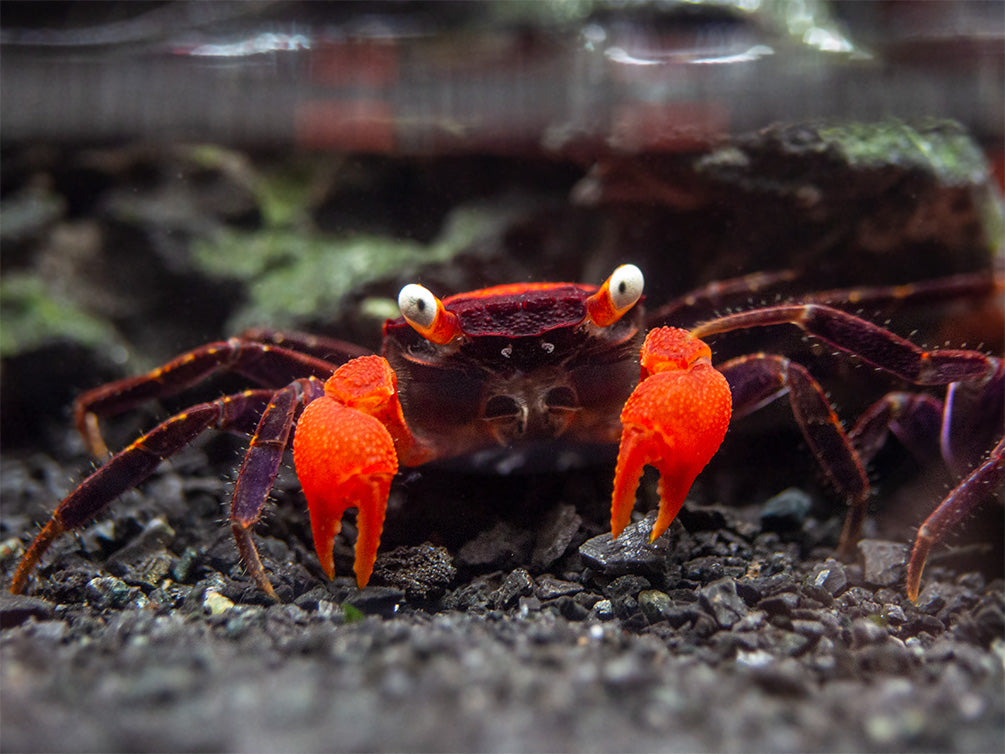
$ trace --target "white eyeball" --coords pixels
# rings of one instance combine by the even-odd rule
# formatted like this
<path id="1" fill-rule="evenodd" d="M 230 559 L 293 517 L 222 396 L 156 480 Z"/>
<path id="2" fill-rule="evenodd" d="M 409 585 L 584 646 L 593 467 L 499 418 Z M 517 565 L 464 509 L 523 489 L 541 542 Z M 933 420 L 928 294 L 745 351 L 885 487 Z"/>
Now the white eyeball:
<path id="1" fill-rule="evenodd" d="M 644 278 L 640 269 L 632 264 L 625 264 L 617 268 L 612 274 L 609 281 L 609 292 L 613 306 L 619 312 L 625 311 L 636 303 L 642 296 L 644 285 Z"/>
<path id="2" fill-rule="evenodd" d="M 426 288 L 417 284 L 408 284 L 402 288 L 399 294 L 398 303 L 401 314 L 409 324 L 422 330 L 426 330 L 433 325 L 438 309 L 436 297 Z"/>

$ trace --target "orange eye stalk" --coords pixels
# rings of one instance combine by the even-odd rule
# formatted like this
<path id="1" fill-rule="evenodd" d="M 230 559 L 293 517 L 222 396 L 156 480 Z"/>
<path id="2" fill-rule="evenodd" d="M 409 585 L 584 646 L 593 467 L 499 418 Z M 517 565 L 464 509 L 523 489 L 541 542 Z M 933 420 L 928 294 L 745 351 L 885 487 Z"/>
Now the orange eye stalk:
<path id="1" fill-rule="evenodd" d="M 627 264 L 618 267 L 603 284 L 598 291 L 587 299 L 588 318 L 599 327 L 608 327 L 616 322 L 641 299 L 644 286 L 643 274 L 639 268 L 631 264 Z"/>
<path id="2" fill-rule="evenodd" d="M 459 335 L 461 330 L 457 316 L 444 308 L 442 301 L 423 286 L 416 284 L 408 284 L 401 289 L 398 299 L 400 312 L 409 325 L 427 340 L 440 345 L 447 344 Z"/>

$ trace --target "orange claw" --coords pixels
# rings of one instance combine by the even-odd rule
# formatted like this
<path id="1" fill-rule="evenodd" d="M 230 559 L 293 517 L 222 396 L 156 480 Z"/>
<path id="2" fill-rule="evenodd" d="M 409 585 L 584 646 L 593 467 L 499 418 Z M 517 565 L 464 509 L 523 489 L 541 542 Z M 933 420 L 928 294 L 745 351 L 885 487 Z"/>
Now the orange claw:
<path id="1" fill-rule="evenodd" d="M 380 540 L 391 482 L 399 467 L 395 441 L 400 434 L 402 444 L 412 445 L 411 437 L 403 422 L 394 384 L 394 375 L 383 358 L 374 356 L 355 359 L 339 368 L 325 385 L 325 394 L 308 405 L 298 421 L 294 441 L 294 460 L 297 474 L 308 503 L 316 550 L 323 569 L 330 579 L 334 574 L 333 549 L 334 539 L 340 531 L 342 515 L 350 506 L 359 508 L 354 569 L 360 588 L 367 584 L 373 569 Z"/>
<path id="2" fill-rule="evenodd" d="M 642 380 L 627 401 L 621 416 L 623 427 L 615 476 L 611 521 L 613 537 L 617 537 L 629 523 L 644 465 L 654 466 L 660 473 L 659 512 L 650 537 L 651 542 L 660 536 L 677 515 L 694 480 L 718 449 L 724 437 L 731 414 L 731 394 L 725 378 L 711 366 L 711 352 L 707 345 L 684 330 L 662 326 L 648 333 L 641 352 Z"/>

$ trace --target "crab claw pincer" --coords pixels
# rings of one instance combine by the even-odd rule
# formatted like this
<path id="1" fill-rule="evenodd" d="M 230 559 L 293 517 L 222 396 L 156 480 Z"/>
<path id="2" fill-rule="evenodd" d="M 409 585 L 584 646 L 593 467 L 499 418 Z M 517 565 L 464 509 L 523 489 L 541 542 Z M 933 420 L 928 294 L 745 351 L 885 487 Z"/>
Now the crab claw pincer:
<path id="1" fill-rule="evenodd" d="M 383 526 L 390 486 L 398 467 L 395 443 L 386 423 L 390 422 L 393 429 L 400 414 L 393 373 L 381 357 L 358 358 L 340 367 L 325 384 L 325 394 L 308 404 L 297 423 L 294 441 L 294 458 L 297 475 L 308 503 L 316 551 L 322 567 L 330 579 L 334 575 L 333 543 L 341 528 L 342 516 L 349 507 L 358 507 L 356 544 L 354 569 L 359 587 L 365 586 L 372 572 Z"/>
<path id="2" fill-rule="evenodd" d="M 659 471 L 659 512 L 650 537 L 651 541 L 660 536 L 677 515 L 693 482 L 718 449 L 724 437 L 731 414 L 731 393 L 725 377 L 711 366 L 711 352 L 707 345 L 683 329 L 660 327 L 649 332 L 641 350 L 642 379 L 624 406 L 621 417 L 623 427 L 615 475 L 611 520 L 613 537 L 617 537 L 630 521 L 637 488 L 645 465 L 651 465 Z"/>

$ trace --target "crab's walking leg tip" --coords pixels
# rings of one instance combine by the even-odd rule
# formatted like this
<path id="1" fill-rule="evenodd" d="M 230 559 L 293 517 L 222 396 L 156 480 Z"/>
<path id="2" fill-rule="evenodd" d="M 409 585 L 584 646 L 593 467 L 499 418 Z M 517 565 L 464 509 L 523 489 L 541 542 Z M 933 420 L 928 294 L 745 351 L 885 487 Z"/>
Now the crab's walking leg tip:
<path id="1" fill-rule="evenodd" d="M 14 575 L 10 588 L 11 594 L 22 594 L 27 586 L 28 579 L 49 547 L 67 529 L 58 517 L 58 513 L 51 518 L 37 535 L 22 558 Z"/>
<path id="2" fill-rule="evenodd" d="M 909 600 L 913 603 L 917 603 L 920 591 L 921 578 L 933 539 L 920 532 L 913 548 L 908 563 L 906 578 L 906 590 Z"/>
<path id="3" fill-rule="evenodd" d="M 230 525 L 244 566 L 248 574 L 258 587 L 262 591 L 273 600 L 280 601 L 268 578 L 255 545 L 252 538 L 250 523 L 235 521 Z"/>

